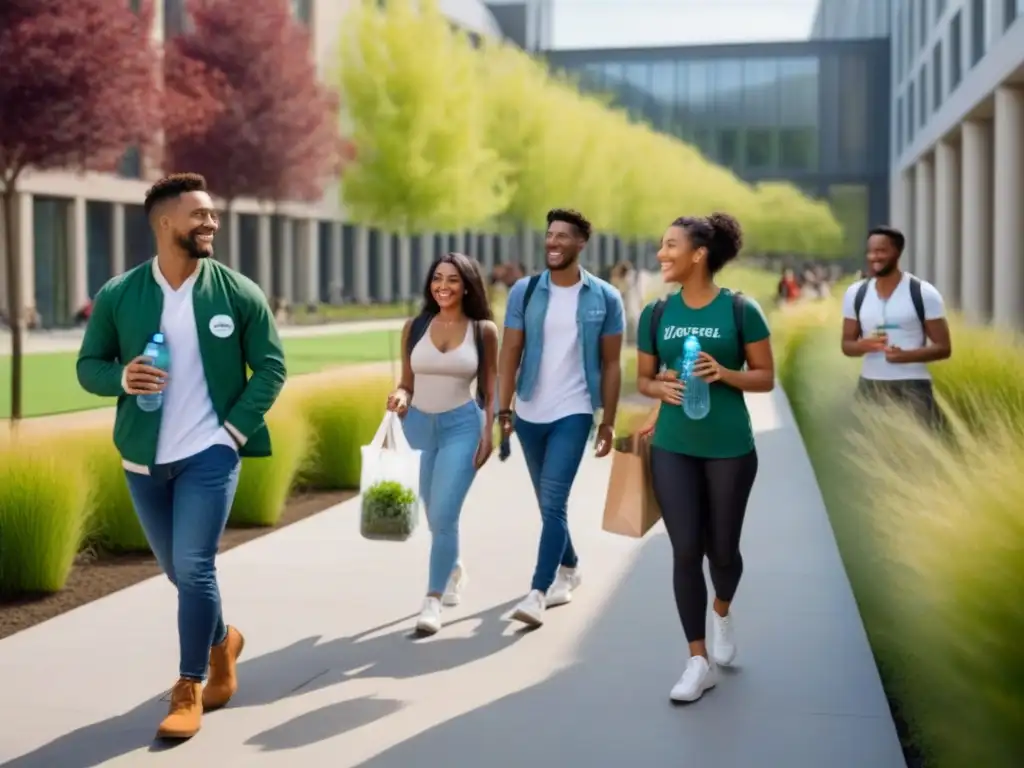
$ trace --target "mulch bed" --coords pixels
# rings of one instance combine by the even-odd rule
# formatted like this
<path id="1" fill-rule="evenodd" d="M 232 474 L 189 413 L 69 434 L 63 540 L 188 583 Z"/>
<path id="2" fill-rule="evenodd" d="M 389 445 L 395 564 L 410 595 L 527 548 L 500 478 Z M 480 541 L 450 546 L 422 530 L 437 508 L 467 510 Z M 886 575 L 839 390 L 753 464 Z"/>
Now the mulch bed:
<path id="1" fill-rule="evenodd" d="M 78 607 L 160 574 L 160 570 L 151 554 L 136 554 L 98 557 L 89 553 L 82 553 L 77 559 L 65 587 L 59 593 L 10 599 L 0 597 L 0 639 L 42 622 Z M 321 512 L 354 496 L 352 491 L 301 492 L 290 499 L 278 524 L 272 527 L 246 528 L 228 528 L 223 535 L 219 552 L 223 552 Z"/>

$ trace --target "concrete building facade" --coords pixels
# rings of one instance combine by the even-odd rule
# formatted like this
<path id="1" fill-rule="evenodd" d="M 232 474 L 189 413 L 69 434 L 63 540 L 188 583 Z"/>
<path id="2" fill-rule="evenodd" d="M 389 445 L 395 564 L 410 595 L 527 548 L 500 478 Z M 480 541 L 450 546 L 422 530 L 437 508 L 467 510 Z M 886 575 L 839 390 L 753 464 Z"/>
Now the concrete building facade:
<path id="1" fill-rule="evenodd" d="M 947 300 L 975 321 L 991 321 L 1012 329 L 1024 330 L 1024 0 L 951 0 L 895 4 L 892 15 L 893 151 L 891 178 L 894 222 L 908 233 L 908 262 L 915 273 L 935 283 Z"/>
<path id="2" fill-rule="evenodd" d="M 518 253 L 513 258 L 511 238 L 490 234 L 449 232 L 406 240 L 347 222 L 338 184 L 331 184 L 320 202 L 311 205 L 284 203 L 271 207 L 246 198 L 234 202 L 231 216 L 221 224 L 232 232 L 229 251 L 217 257 L 256 280 L 270 297 L 296 304 L 397 301 L 418 296 L 425 269 L 439 250 L 463 250 L 479 258 L 488 270 L 499 260 L 522 260 Z M 16 203 L 16 258 L 22 259 L 23 293 L 27 310 L 45 328 L 66 326 L 107 279 L 148 259 L 154 253 L 153 237 L 142 207 L 145 190 L 161 173 L 159 168 L 147 167 L 136 152 L 127 152 L 117 173 L 27 172 L 21 180 Z M 324 75 L 334 66 L 338 37 L 349 0 L 291 0 L 294 15 L 311 28 L 313 55 Z M 503 28 L 481 0 L 445 0 L 440 6 L 452 23 L 478 36 L 501 36 Z M 153 34 L 157 44 L 187 24 L 183 0 L 157 0 Z M 6 269 L 0 269 L 0 308 L 6 316 Z M 7 257 L 0 238 L 0 260 Z"/>

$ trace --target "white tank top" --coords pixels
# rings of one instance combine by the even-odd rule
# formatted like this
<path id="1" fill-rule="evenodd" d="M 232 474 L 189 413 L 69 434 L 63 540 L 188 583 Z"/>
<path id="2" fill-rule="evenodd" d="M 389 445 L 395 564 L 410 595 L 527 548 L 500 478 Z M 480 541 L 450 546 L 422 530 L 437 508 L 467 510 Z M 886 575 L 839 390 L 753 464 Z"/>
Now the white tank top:
<path id="1" fill-rule="evenodd" d="M 452 410 L 472 400 L 471 385 L 478 372 L 478 358 L 474 335 L 474 323 L 469 321 L 463 343 L 447 352 L 441 352 L 431 339 L 429 327 L 413 349 L 410 358 L 414 379 L 414 392 L 411 405 L 421 412 L 435 414 Z"/>

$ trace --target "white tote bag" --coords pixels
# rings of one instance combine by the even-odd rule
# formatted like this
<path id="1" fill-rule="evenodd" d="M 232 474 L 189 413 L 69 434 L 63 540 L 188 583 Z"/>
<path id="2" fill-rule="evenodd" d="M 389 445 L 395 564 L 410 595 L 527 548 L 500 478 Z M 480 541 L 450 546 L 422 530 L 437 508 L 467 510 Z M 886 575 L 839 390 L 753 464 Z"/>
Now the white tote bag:
<path id="1" fill-rule="evenodd" d="M 403 541 L 412 536 L 419 521 L 421 504 L 419 490 L 420 464 L 421 451 L 412 449 L 405 436 L 400 419 L 395 413 L 388 411 L 371 442 L 361 448 L 361 533 L 365 538 L 377 540 Z"/>

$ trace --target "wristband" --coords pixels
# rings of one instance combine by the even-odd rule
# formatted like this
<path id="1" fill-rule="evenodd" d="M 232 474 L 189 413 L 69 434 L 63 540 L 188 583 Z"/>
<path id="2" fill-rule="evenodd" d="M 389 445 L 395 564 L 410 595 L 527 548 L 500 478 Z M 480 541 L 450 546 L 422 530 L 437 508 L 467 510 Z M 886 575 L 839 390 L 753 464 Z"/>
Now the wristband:
<path id="1" fill-rule="evenodd" d="M 513 411 L 510 409 L 505 409 L 500 411 L 496 415 L 500 418 L 512 417 Z"/>

